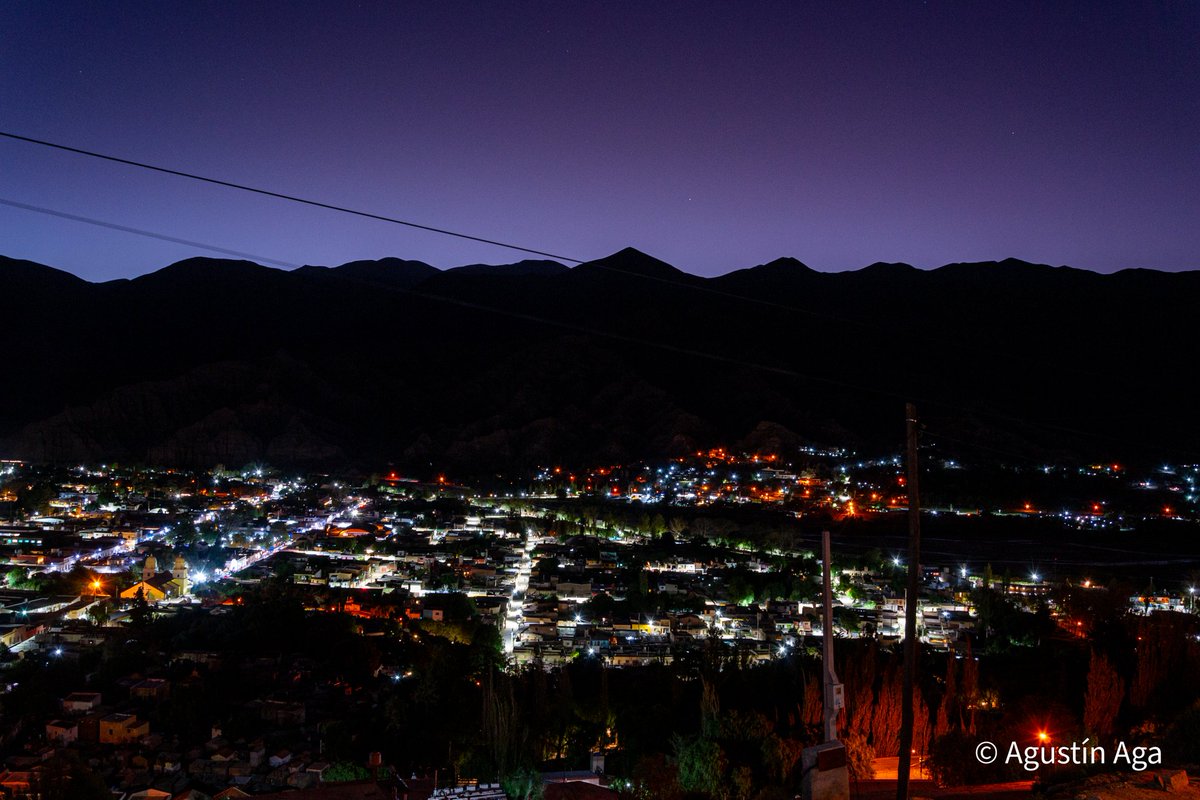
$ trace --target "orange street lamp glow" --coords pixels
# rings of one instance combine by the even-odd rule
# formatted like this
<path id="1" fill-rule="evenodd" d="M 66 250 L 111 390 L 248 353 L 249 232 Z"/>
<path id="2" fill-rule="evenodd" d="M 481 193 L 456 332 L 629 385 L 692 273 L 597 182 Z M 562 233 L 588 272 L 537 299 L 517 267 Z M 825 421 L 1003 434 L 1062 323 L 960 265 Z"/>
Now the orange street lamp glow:
<path id="1" fill-rule="evenodd" d="M 1039 743 L 1046 743 L 1050 741 L 1050 735 L 1045 731 L 1043 730 L 1038 732 L 1037 736 Z"/>

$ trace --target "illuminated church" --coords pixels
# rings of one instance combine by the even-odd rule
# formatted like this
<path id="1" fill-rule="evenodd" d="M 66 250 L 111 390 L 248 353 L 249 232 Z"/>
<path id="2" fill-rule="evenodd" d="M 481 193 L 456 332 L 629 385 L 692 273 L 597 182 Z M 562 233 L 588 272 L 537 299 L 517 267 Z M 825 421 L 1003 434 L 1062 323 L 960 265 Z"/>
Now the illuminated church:
<path id="1" fill-rule="evenodd" d="M 188 567 L 182 556 L 176 556 L 172 570 L 159 572 L 156 557 L 149 554 L 143 566 L 141 580 L 120 593 L 120 597 L 126 599 L 137 598 L 139 591 L 147 602 L 153 603 L 169 598 L 180 597 L 188 593 L 190 586 L 188 574 Z"/>

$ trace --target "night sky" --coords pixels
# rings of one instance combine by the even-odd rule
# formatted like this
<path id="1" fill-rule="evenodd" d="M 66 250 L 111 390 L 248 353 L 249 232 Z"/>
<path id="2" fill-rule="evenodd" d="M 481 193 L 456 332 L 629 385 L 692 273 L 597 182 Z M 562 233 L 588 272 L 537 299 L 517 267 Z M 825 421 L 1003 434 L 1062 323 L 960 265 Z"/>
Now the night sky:
<path id="1" fill-rule="evenodd" d="M 0 4 L 0 129 L 590 260 L 631 245 L 697 274 L 713 275 L 791 255 L 821 270 L 855 269 L 882 259 L 931 268 L 948 262 L 1013 258 L 1099 270 L 1200 268 L 1200 3 L 707 3 L 561 2 L 531 3 L 12 2 Z M 399 255 L 441 266 L 518 261 L 516 253 L 144 172 L 0 139 L 0 197 L 302 265 Z M 137 275 L 203 251 L 0 206 L 0 253 L 56 266 L 94 280 Z"/>

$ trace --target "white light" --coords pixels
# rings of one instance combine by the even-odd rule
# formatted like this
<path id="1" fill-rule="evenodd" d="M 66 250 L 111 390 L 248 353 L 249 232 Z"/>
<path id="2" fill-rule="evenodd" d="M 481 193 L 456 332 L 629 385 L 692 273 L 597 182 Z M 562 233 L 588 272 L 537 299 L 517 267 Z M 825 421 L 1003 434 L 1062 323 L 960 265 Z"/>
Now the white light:
<path id="1" fill-rule="evenodd" d="M 1039 574 L 1035 573 L 1032 573 L 1030 577 L 1033 582 L 1039 582 L 1040 578 Z"/>

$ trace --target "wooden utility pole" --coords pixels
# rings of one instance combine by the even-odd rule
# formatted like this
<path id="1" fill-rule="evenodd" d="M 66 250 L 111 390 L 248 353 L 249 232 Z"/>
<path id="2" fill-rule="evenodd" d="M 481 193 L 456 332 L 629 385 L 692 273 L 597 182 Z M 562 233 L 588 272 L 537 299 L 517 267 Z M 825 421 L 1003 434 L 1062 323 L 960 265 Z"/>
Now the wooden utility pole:
<path id="1" fill-rule="evenodd" d="M 823 553 L 823 600 L 824 604 L 823 647 L 824 729 L 826 743 L 837 741 L 837 717 L 844 704 L 843 690 L 835 672 L 833 656 L 833 618 L 831 568 L 831 554 L 830 531 L 822 531 Z"/>
<path id="2" fill-rule="evenodd" d="M 838 682 L 833 663 L 833 619 L 830 532 L 824 531 L 822 535 L 824 622 L 823 620 L 823 636 L 824 742 L 805 748 L 801 754 L 802 777 L 800 797 L 804 800 L 850 800 L 849 775 L 846 748 L 837 738 L 837 717 L 844 705 L 843 686 Z"/>
<path id="3" fill-rule="evenodd" d="M 905 631 L 903 660 L 901 724 L 897 776 L 897 800 L 908 800 L 908 795 L 914 728 L 914 713 L 913 696 L 918 648 L 917 621 L 917 609 L 920 586 L 920 516 L 918 474 L 918 446 L 919 430 L 915 405 L 906 403 L 907 481 L 909 536 L 909 558 L 905 604 Z"/>

